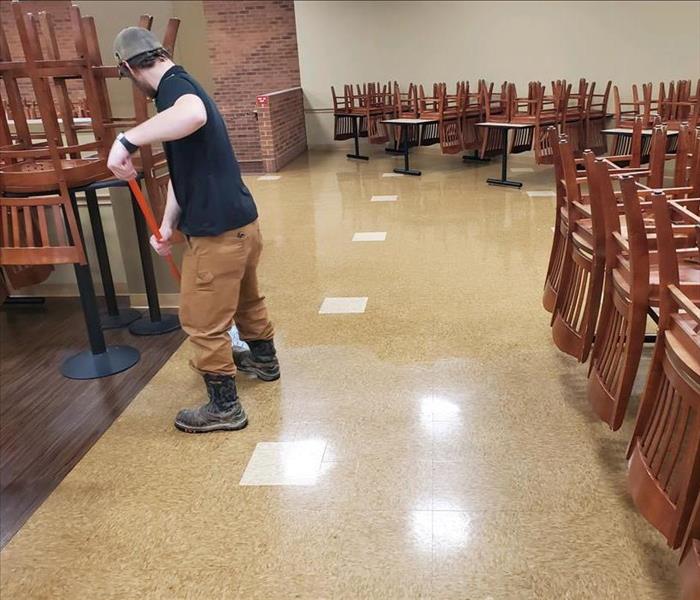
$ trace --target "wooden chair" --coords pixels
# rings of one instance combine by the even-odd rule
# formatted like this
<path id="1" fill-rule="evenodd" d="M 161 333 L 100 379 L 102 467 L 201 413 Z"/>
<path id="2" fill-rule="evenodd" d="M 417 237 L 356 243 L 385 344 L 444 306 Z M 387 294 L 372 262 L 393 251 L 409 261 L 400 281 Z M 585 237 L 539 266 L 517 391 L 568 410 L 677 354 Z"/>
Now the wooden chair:
<path id="1" fill-rule="evenodd" d="M 550 313 L 554 311 L 561 282 L 561 273 L 568 236 L 568 212 L 566 204 L 566 189 L 562 163 L 559 151 L 559 143 L 560 137 L 555 126 L 551 126 L 547 131 L 550 138 L 550 145 L 553 149 L 554 157 L 554 169 L 556 194 L 555 213 L 555 222 L 553 230 L 553 239 L 543 293 L 543 307 Z"/>
<path id="2" fill-rule="evenodd" d="M 75 216 L 71 202 L 59 195 L 35 196 L 20 198 L 12 198 L 1 194 L 0 199 L 0 266 L 23 265 L 87 264 Z"/>
<path id="3" fill-rule="evenodd" d="M 396 118 L 419 118 L 417 90 L 415 84 L 410 83 L 406 92 L 401 91 L 398 83 L 394 81 L 393 88 L 393 92 L 394 114 Z"/>
<path id="4" fill-rule="evenodd" d="M 56 183 L 60 183 L 62 193 L 70 188 L 80 187 L 110 175 L 106 163 L 108 149 L 104 141 L 105 132 L 93 75 L 85 59 L 57 60 L 45 59 L 40 41 L 38 18 L 31 13 L 25 13 L 19 2 L 13 2 L 12 6 L 25 57 L 25 63 L 0 63 L 4 81 L 25 77 L 31 80 L 44 129 L 46 141 L 39 144 L 33 142 L 30 134 L 18 132 L 18 144 L 13 144 L 0 150 L 0 174 L 3 179 L 3 187 L 6 192 L 31 193 L 56 190 Z M 92 127 L 96 141 L 82 144 L 71 143 L 77 141 L 63 85 L 68 78 L 83 85 L 91 110 Z M 21 110 L 14 101 L 11 106 L 13 119 L 23 129 Z M 67 122 L 63 123 L 66 134 L 64 139 L 56 105 Z M 83 155 L 88 152 L 95 153 L 88 158 Z M 58 90 L 58 98 L 54 97 L 54 90 Z M 46 22 L 51 28 L 51 21 L 47 18 Z"/>
<path id="5" fill-rule="evenodd" d="M 649 374 L 637 417 L 635 428 L 628 450 L 629 465 L 628 478 L 631 495 L 638 509 L 664 536 L 671 547 L 676 548 L 681 544 L 700 488 L 700 335 L 700 310 L 693 299 L 684 291 L 674 237 L 671 209 L 675 218 L 690 219 L 696 226 L 700 225 L 700 218 L 674 202 L 668 202 L 663 192 L 653 192 L 651 196 L 656 225 L 659 273 L 659 300 L 660 308 L 659 329 Z M 636 201 L 629 193 L 625 199 L 626 206 Z M 696 245 L 694 252 L 697 261 L 698 250 Z"/>
<path id="6" fill-rule="evenodd" d="M 596 82 L 592 82 L 590 86 L 585 107 L 584 116 L 584 147 L 591 150 L 597 154 L 602 154 L 607 152 L 607 143 L 604 135 L 601 133 L 605 126 L 608 114 L 608 103 L 612 82 L 608 81 L 602 94 L 595 94 Z"/>
<path id="7" fill-rule="evenodd" d="M 680 600 L 697 600 L 700 596 L 700 494 L 696 499 L 695 504 L 688 528 L 681 549 L 680 565 L 679 567 L 682 595 Z"/>
<path id="8" fill-rule="evenodd" d="M 606 273 L 601 310 L 591 357 L 587 391 L 588 399 L 598 416 L 614 430 L 621 426 L 637 372 L 645 337 L 647 315 L 651 307 L 659 307 L 660 281 L 659 259 L 653 225 L 650 221 L 650 204 L 644 200 L 652 190 L 641 190 L 632 175 L 625 175 L 620 183 L 624 212 L 624 219 L 610 198 L 613 193 L 603 181 L 609 200 L 605 202 L 606 248 Z M 700 297 L 700 265 L 694 261 L 686 260 L 688 252 L 678 250 L 679 269 L 682 286 L 693 298 Z M 693 228 L 675 224 L 673 233 L 677 246 L 687 246 Z"/>
<path id="9" fill-rule="evenodd" d="M 431 135 L 429 126 L 423 129 L 429 131 L 424 134 L 421 145 L 429 145 L 439 143 L 443 154 L 454 154 L 462 152 L 463 148 L 461 125 L 462 127 L 462 108 L 463 104 L 462 89 L 458 84 L 456 94 L 448 94 L 446 84 L 438 83 L 433 86 L 433 96 L 426 96 L 423 86 L 419 85 L 418 100 L 419 111 L 421 118 L 436 119 L 437 136 Z"/>
<path id="10" fill-rule="evenodd" d="M 561 132 L 560 105 L 561 101 L 555 90 L 555 95 L 546 97 L 544 86 L 538 82 L 531 82 L 528 87 L 528 98 L 517 98 L 514 84 L 510 84 L 509 100 L 511 104 L 510 115 L 510 121 L 516 123 L 531 124 L 534 128 L 520 131 L 514 137 L 511 146 L 511 152 L 516 153 L 534 149 L 536 164 L 553 164 L 552 148 L 549 144 L 548 130 L 550 126 L 555 126 Z"/>
<path id="11" fill-rule="evenodd" d="M 481 119 L 482 115 L 481 96 L 478 86 L 476 91 L 470 91 L 470 84 L 468 80 L 457 84 L 462 86 L 462 98 L 463 102 L 462 111 L 462 120 L 461 124 L 463 148 L 465 151 L 472 150 L 477 151 L 481 146 L 483 132 L 476 125 Z"/>
<path id="12" fill-rule="evenodd" d="M 592 344 L 599 311 L 605 264 L 605 240 L 603 204 L 603 193 L 596 178 L 588 176 L 589 194 L 587 204 L 582 201 L 573 148 L 564 135 L 558 142 L 558 152 L 564 176 L 566 219 L 561 222 L 566 224 L 566 235 L 560 272 L 559 291 L 552 317 L 552 334 L 554 342 L 560 350 L 574 357 L 580 362 L 586 362 Z M 588 150 L 584 156 L 587 172 L 594 167 L 595 155 Z M 607 174 L 608 166 L 603 160 L 597 166 Z"/>
<path id="13" fill-rule="evenodd" d="M 510 97 L 511 91 L 507 82 L 502 83 L 499 95 L 494 95 L 494 83 L 487 84 L 485 80 L 480 80 L 479 85 L 481 120 L 485 122 L 509 122 L 511 107 Z M 502 155 L 503 149 L 503 137 L 501 132 L 494 128 L 485 128 L 481 140 L 478 156 L 482 159 Z"/>

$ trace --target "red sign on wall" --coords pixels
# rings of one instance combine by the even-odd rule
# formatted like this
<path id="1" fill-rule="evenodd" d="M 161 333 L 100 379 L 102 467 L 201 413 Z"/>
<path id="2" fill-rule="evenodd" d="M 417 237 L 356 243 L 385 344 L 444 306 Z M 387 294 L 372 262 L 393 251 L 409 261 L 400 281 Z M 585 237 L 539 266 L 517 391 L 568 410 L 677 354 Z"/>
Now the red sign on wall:
<path id="1" fill-rule="evenodd" d="M 265 106 L 268 104 L 269 98 L 268 96 L 257 96 L 257 104 L 261 106 Z"/>

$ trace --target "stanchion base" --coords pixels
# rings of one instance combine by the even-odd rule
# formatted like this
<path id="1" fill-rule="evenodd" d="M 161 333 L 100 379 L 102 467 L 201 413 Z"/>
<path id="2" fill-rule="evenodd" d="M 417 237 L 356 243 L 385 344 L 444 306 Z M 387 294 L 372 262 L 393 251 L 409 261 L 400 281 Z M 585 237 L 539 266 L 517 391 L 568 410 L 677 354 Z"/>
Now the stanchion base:
<path id="1" fill-rule="evenodd" d="M 389 154 L 403 156 L 406 152 L 402 149 L 396 149 L 388 147 L 385 147 L 385 152 Z"/>
<path id="2" fill-rule="evenodd" d="M 149 317 L 142 318 L 132 323 L 129 327 L 130 334 L 142 336 L 159 335 L 174 331 L 180 328 L 179 316 L 166 314 L 161 316 L 161 320 L 157 321 L 151 321 Z"/>
<path id="3" fill-rule="evenodd" d="M 85 380 L 101 378 L 116 374 L 125 371 L 135 365 L 140 360 L 140 354 L 137 349 L 127 346 L 109 346 L 104 354 L 94 354 L 90 351 L 84 351 L 65 360 L 60 367 L 61 374 L 69 379 Z"/>
<path id="4" fill-rule="evenodd" d="M 394 167 L 393 172 L 400 174 L 406 175 L 419 176 L 422 174 L 420 170 L 412 169 L 395 168 Z"/>
<path id="5" fill-rule="evenodd" d="M 346 154 L 347 158 L 357 159 L 362 160 L 369 160 L 369 158 L 370 157 L 361 155 L 355 154 Z"/>
<path id="6" fill-rule="evenodd" d="M 103 330 L 113 329 L 125 327 L 142 317 L 141 313 L 134 309 L 120 309 L 119 314 L 115 315 L 104 314 L 100 316 L 101 326 Z"/>
<path id="7" fill-rule="evenodd" d="M 523 186 L 522 182 L 515 181 L 504 179 L 500 179 L 490 178 L 486 180 L 489 185 L 495 185 L 511 187 L 520 188 Z"/>
<path id="8" fill-rule="evenodd" d="M 463 161 L 478 162 L 489 163 L 491 159 L 487 158 L 481 158 L 477 155 L 464 155 L 462 158 Z"/>

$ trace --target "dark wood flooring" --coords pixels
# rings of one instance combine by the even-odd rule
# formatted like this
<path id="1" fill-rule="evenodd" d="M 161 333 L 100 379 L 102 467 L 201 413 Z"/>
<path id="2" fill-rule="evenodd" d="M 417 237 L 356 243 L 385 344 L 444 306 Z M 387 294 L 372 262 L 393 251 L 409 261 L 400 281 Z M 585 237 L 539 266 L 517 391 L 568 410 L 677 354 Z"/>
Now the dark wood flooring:
<path id="1" fill-rule="evenodd" d="M 169 358 L 186 337 L 181 330 L 160 336 L 146 337 L 132 336 L 126 329 L 105 331 L 107 344 L 131 345 L 141 351 L 141 362 L 125 372 L 111 377 L 89 381 L 68 380 L 59 373 L 59 366 L 64 358 L 87 348 L 87 336 L 79 301 L 71 299 L 48 299 L 44 306 L 0 306 L 0 548 L 5 545 Z"/>

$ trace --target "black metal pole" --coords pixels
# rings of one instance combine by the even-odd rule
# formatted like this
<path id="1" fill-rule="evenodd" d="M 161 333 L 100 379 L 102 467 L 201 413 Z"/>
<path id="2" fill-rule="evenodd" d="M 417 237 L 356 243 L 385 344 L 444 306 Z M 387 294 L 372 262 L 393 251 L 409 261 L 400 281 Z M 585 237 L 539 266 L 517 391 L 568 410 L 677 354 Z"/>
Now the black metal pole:
<path id="1" fill-rule="evenodd" d="M 502 172 L 501 177 L 502 181 L 507 181 L 507 166 L 508 144 L 508 128 L 504 127 L 502 131 L 503 141 L 503 153 L 502 164 L 501 168 Z"/>
<path id="2" fill-rule="evenodd" d="M 401 127 L 403 136 L 404 148 L 404 154 L 405 170 L 409 172 L 409 150 L 408 129 L 408 125 L 402 125 Z"/>
<path id="3" fill-rule="evenodd" d="M 149 308 L 150 320 L 156 322 L 161 320 L 161 314 L 158 296 L 156 280 L 151 253 L 151 248 L 149 240 L 150 236 L 145 220 L 138 206 L 138 204 L 132 192 L 130 192 L 138 242 L 140 257 L 144 279 L 145 289 Z"/>
<path id="4" fill-rule="evenodd" d="M 81 304 L 84 316 L 92 354 L 103 354 L 107 351 L 104 336 L 101 327 L 96 297 L 90 269 L 88 264 L 85 265 L 75 264 L 74 268 L 79 291 Z M 71 191 L 70 196 L 74 211 L 79 232 L 83 246 L 85 249 L 84 237 L 75 194 Z"/>
<path id="5" fill-rule="evenodd" d="M 107 307 L 107 311 L 110 316 L 119 316 L 119 312 L 116 295 L 107 248 L 105 236 L 100 214 L 98 201 L 96 191 L 92 189 L 85 190 L 86 201 L 90 218 L 96 252 L 98 260 L 105 299 Z"/>
<path id="6" fill-rule="evenodd" d="M 358 122 L 359 116 L 353 116 L 352 120 L 353 124 L 354 145 L 355 147 L 355 155 L 359 157 L 359 131 Z"/>

